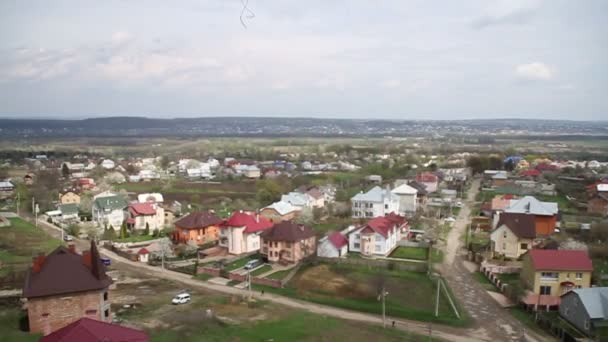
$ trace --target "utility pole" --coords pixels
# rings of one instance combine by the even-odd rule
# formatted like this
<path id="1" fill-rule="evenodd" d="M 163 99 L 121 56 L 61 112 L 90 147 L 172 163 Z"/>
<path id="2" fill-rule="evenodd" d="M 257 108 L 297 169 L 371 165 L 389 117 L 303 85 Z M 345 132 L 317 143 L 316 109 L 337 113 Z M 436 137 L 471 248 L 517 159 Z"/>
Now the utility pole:
<path id="1" fill-rule="evenodd" d="M 21 192 L 17 191 L 17 199 L 16 208 L 17 214 L 19 217 L 20 198 L 20 193 Z"/>
<path id="2" fill-rule="evenodd" d="M 250 302 L 252 298 L 252 294 L 251 277 L 251 271 L 249 268 L 247 271 L 248 293 L 249 291 L 249 300 Z"/>
<path id="3" fill-rule="evenodd" d="M 435 307 L 435 317 L 438 317 L 439 312 L 439 308 L 440 290 L 440 280 L 438 277 L 437 282 L 436 300 Z"/>
<path id="4" fill-rule="evenodd" d="M 390 293 L 387 291 L 386 291 L 384 286 L 383 284 L 381 291 L 381 293 L 377 299 L 382 301 L 382 312 L 383 328 L 386 328 L 386 309 L 385 300 L 386 296 Z"/>

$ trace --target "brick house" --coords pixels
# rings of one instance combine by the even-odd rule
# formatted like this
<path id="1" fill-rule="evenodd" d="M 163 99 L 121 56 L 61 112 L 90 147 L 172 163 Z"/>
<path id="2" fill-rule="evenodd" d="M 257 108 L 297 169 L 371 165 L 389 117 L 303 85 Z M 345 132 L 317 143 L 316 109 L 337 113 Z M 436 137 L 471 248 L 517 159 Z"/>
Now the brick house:
<path id="1" fill-rule="evenodd" d="M 309 227 L 295 223 L 292 221 L 284 221 L 274 225 L 272 228 L 266 230 L 260 235 L 261 239 L 261 254 L 267 258 L 269 262 L 292 263 L 296 263 L 306 257 L 315 253 L 316 249 L 316 241 L 315 232 Z"/>
<path id="2" fill-rule="evenodd" d="M 62 245 L 46 256 L 42 254 L 34 258 L 33 264 L 26 277 L 22 296 L 27 299 L 27 307 L 30 332 L 47 335 L 63 327 L 84 317 L 102 321 L 111 322 L 112 317 L 108 295 L 108 288 L 112 282 L 111 278 L 105 274 L 105 267 L 101 262 L 95 243 L 91 241 L 91 249 L 79 255 L 72 244 L 68 249 Z"/>
<path id="3" fill-rule="evenodd" d="M 219 239 L 220 226 L 223 222 L 223 220 L 208 211 L 192 212 L 188 215 L 175 222 L 175 230 L 172 234 L 173 241 L 177 243 L 184 243 L 193 242 L 199 245 L 204 244 L 208 242 L 215 241 Z"/>

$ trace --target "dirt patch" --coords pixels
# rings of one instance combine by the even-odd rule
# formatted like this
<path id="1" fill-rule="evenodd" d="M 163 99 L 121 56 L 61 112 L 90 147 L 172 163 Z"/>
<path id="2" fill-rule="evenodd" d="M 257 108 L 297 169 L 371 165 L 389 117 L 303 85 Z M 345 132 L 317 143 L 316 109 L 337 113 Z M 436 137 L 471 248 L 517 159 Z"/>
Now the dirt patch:
<path id="1" fill-rule="evenodd" d="M 360 298 L 372 296 L 374 291 L 370 285 L 356 281 L 346 275 L 339 274 L 333 271 L 329 265 L 319 265 L 310 267 L 299 273 L 293 278 L 291 282 L 299 291 L 306 292 L 313 292 L 330 294 L 345 298 Z"/>

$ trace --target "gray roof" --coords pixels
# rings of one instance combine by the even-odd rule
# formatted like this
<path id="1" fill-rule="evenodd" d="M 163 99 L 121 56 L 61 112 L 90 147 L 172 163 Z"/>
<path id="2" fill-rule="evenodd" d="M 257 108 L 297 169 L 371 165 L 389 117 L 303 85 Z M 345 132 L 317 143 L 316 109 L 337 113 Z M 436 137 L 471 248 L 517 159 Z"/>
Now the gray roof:
<path id="1" fill-rule="evenodd" d="M 608 287 L 596 287 L 594 288 L 589 288 L 573 289 L 572 292 L 576 293 L 584 306 L 591 319 L 601 319 L 605 320 L 608 319 Z"/>
<path id="2" fill-rule="evenodd" d="M 394 200 L 398 199 L 395 194 L 391 193 L 390 189 L 384 189 L 378 186 L 372 187 L 372 189 L 365 193 L 358 193 L 350 200 L 355 201 L 378 202 L 383 202 L 386 197 Z"/>
<path id="3" fill-rule="evenodd" d="M 281 202 L 286 202 L 291 204 L 295 206 L 306 206 L 309 204 L 310 200 L 308 196 L 308 195 L 302 193 L 296 192 L 290 192 L 290 193 L 282 195 L 281 200 Z"/>
<path id="4" fill-rule="evenodd" d="M 532 196 L 526 196 L 521 199 L 511 201 L 509 207 L 505 209 L 505 212 L 512 213 L 524 213 L 536 215 L 548 216 L 552 216 L 558 214 L 558 204 L 554 202 L 542 202 Z"/>
<path id="5" fill-rule="evenodd" d="M 418 192 L 418 190 L 406 184 L 402 184 L 396 188 L 392 190 L 392 193 L 399 195 L 400 194 L 417 194 Z"/>

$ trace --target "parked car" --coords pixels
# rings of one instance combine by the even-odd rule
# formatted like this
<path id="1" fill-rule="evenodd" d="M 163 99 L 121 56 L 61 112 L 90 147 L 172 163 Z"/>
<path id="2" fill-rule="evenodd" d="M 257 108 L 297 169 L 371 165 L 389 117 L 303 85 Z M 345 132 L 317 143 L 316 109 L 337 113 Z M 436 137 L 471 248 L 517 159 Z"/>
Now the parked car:
<path id="1" fill-rule="evenodd" d="M 245 270 L 248 270 L 253 269 L 261 265 L 262 263 L 262 261 L 258 259 L 254 260 L 252 260 L 246 263 L 246 264 L 244 267 Z"/>
<path id="2" fill-rule="evenodd" d="M 71 235 L 67 235 L 67 233 L 64 237 L 64 241 L 68 242 L 73 241 L 73 237 Z"/>
<path id="3" fill-rule="evenodd" d="M 177 295 L 172 299 L 172 304 L 176 305 L 189 303 L 188 302 L 191 300 L 190 294 L 186 293 L 181 293 Z"/>
<path id="4" fill-rule="evenodd" d="M 110 266 L 111 265 L 111 261 L 110 259 L 105 257 L 102 257 L 100 258 L 102 263 L 106 266 Z"/>

